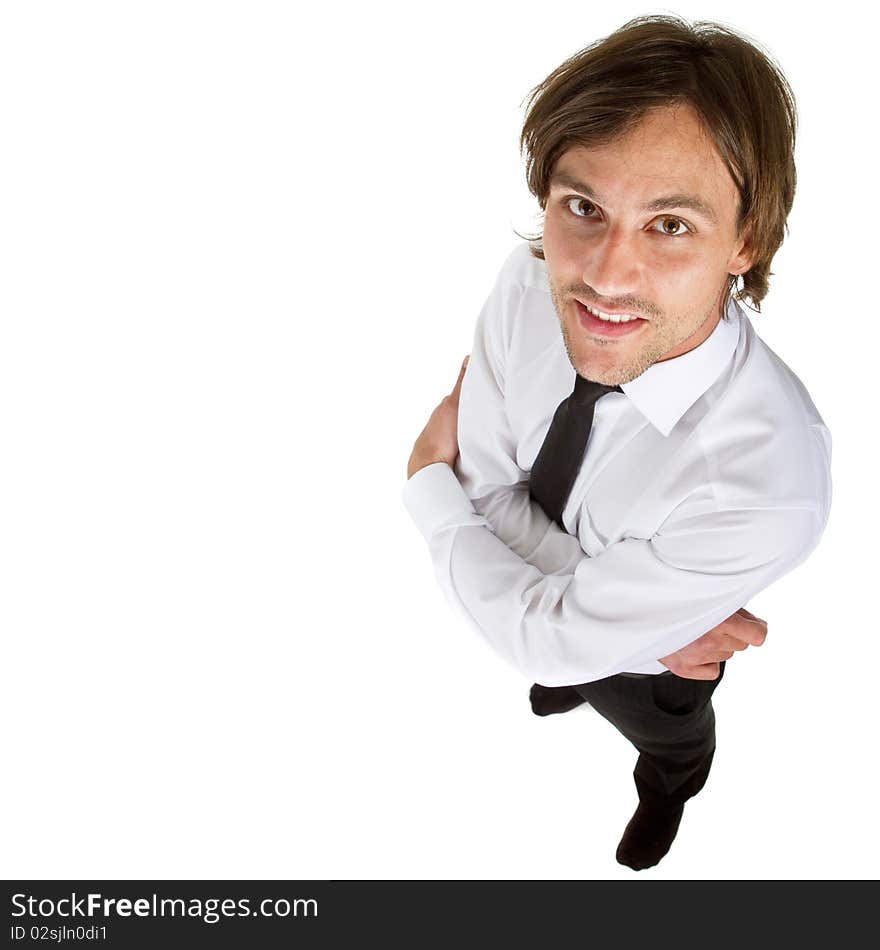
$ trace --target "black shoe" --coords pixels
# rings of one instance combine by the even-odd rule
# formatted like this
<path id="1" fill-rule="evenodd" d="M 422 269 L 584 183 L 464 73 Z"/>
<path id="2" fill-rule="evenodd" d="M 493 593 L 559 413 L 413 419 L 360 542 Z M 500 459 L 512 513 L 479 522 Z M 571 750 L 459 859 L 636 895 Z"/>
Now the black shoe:
<path id="1" fill-rule="evenodd" d="M 617 849 L 616 857 L 618 862 L 635 870 L 639 870 L 655 866 L 668 851 L 676 835 L 684 808 L 683 804 L 667 805 L 641 802 L 627 825 Z"/>
<path id="2" fill-rule="evenodd" d="M 536 683 L 532 685 L 529 696 L 533 712 L 540 716 L 566 712 L 587 701 L 571 686 L 555 687 L 546 687 Z"/>

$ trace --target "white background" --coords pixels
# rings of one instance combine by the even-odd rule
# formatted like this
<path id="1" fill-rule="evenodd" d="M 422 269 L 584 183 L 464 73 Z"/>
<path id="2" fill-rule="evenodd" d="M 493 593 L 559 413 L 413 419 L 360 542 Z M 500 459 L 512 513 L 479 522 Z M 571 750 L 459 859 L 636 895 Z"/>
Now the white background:
<path id="1" fill-rule="evenodd" d="M 710 2 L 666 8 L 575 2 L 317 4 L 154 2 L 4 3 L 0 17 L 0 317 L 0 595 L 3 755 L 1 876 L 20 878 L 860 878 L 876 874 L 877 591 L 875 442 L 876 308 L 876 14 L 860 3 L 837 3 L 811 18 L 796 4 Z M 758 39 L 781 63 L 799 99 L 798 195 L 757 331 L 803 380 L 833 435 L 834 508 L 824 539 L 808 561 L 748 605 L 771 624 L 767 643 L 733 659 L 716 697 L 719 749 L 706 791 L 688 804 L 676 844 L 659 867 L 638 875 L 614 862 L 614 848 L 635 804 L 632 748 L 589 708 L 542 720 L 530 714 L 527 680 L 490 652 L 441 596 L 424 543 L 399 500 L 410 448 L 435 404 L 450 389 L 502 260 L 536 221 L 517 146 L 524 96 L 565 57 L 649 11 L 724 22 Z"/>

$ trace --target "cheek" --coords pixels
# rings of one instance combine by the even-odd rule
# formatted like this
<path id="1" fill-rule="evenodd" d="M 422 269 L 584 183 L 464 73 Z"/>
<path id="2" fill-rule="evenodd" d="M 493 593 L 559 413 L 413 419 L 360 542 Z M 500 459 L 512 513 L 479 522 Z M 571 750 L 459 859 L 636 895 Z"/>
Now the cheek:
<path id="1" fill-rule="evenodd" d="M 705 266 L 698 254 L 685 248 L 676 249 L 676 253 L 670 253 L 656 254 L 653 261 L 653 269 L 658 279 L 668 282 L 678 282 L 683 281 L 691 283 L 702 274 Z"/>
<path id="2" fill-rule="evenodd" d="M 694 243 L 685 246 L 658 250 L 654 253 L 643 258 L 644 274 L 648 276 L 652 285 L 674 294 L 681 299 L 693 299 L 702 296 L 717 283 L 718 277 L 713 259 Z"/>
<path id="3" fill-rule="evenodd" d="M 683 296 L 694 299 L 703 297 L 714 291 L 723 277 L 723 267 L 710 255 L 696 250 L 665 260 L 661 278 L 667 286 L 677 288 Z"/>

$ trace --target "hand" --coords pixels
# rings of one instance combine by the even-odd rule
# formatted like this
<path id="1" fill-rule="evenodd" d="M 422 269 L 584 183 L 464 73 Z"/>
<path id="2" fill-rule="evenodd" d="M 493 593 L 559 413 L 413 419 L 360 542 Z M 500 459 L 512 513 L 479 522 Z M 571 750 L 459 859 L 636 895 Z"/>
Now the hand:
<path id="1" fill-rule="evenodd" d="M 443 398 L 432 414 L 427 424 L 416 441 L 409 460 L 407 478 L 411 478 L 420 469 L 436 462 L 445 462 L 452 468 L 459 453 L 457 430 L 459 399 L 461 387 L 469 357 L 464 358 L 456 384 L 451 393 Z"/>
<path id="2" fill-rule="evenodd" d="M 745 650 L 749 645 L 760 646 L 766 638 L 768 630 L 766 621 L 758 618 L 744 608 L 740 608 L 726 620 L 682 649 L 658 660 L 676 675 L 686 679 L 714 680 L 720 676 L 720 661 L 730 659 L 736 651 Z"/>

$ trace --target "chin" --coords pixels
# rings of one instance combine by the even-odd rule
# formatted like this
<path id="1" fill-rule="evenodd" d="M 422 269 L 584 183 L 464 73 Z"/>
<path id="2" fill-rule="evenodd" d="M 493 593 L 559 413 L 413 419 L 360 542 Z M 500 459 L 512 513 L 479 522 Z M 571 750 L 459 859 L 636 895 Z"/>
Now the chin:
<path id="1" fill-rule="evenodd" d="M 624 363 L 609 363 L 601 359 L 582 357 L 572 363 L 577 373 L 587 379 L 609 386 L 619 386 L 631 381 L 645 370 L 631 360 Z"/>
<path id="2" fill-rule="evenodd" d="M 621 385 L 636 377 L 642 370 L 636 368 L 640 363 L 638 353 L 621 353 L 622 347 L 611 340 L 605 341 L 594 338 L 585 339 L 584 332 L 579 323 L 565 321 L 560 323 L 563 329 L 563 338 L 570 363 L 577 373 L 584 378 L 609 386 Z"/>
<path id="3" fill-rule="evenodd" d="M 582 377 L 608 386 L 619 385 L 624 372 L 620 367 L 608 366 L 586 358 L 581 358 L 573 363 L 575 370 Z"/>

